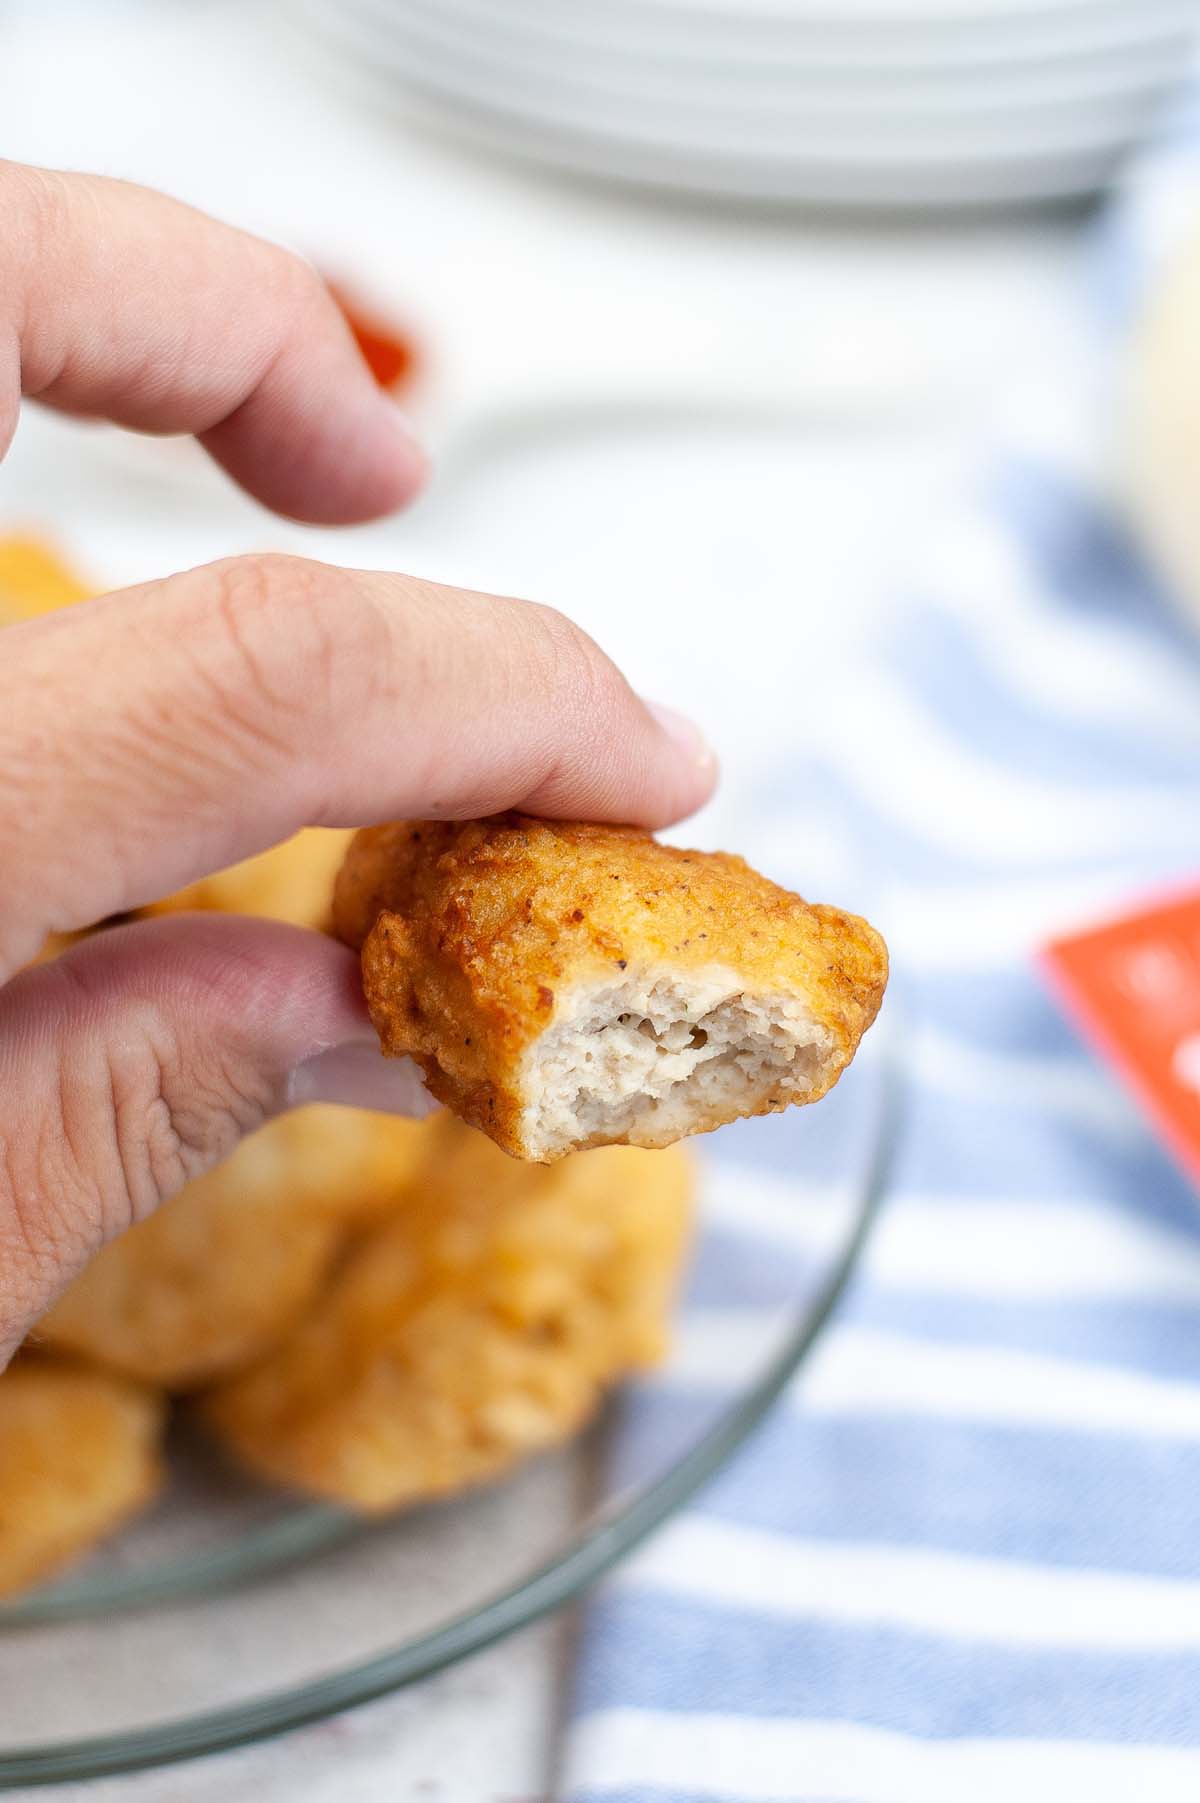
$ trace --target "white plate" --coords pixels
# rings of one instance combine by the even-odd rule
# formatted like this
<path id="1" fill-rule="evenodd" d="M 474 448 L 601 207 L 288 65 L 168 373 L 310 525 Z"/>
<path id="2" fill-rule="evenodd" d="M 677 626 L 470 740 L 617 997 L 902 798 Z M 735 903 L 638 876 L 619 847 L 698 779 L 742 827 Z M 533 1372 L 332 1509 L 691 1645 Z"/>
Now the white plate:
<path id="1" fill-rule="evenodd" d="M 449 0 L 406 0 L 402 8 L 383 0 L 343 0 L 368 29 L 406 41 L 417 38 L 428 51 L 475 60 L 494 59 L 495 65 L 526 81 L 553 80 L 566 93 L 609 99 L 618 95 L 678 111 L 710 110 L 718 116 L 749 108 L 757 115 L 801 108 L 813 116 L 913 117 L 921 120 L 977 114 L 986 110 L 1104 104 L 1158 87 L 1176 74 L 1186 32 L 1123 54 L 1018 65 L 1012 68 L 945 69 L 909 74 L 899 83 L 894 69 L 839 75 L 755 64 L 742 68 L 725 60 L 705 62 L 623 54 L 581 57 L 577 43 L 521 28 L 487 29 L 484 20 Z"/>
<path id="2" fill-rule="evenodd" d="M 883 23 L 909 30 L 924 30 L 952 25 L 980 26 L 996 22 L 1041 22 L 1048 19 L 1076 21 L 1118 13 L 1137 14 L 1140 0 L 558 0 L 558 10 L 565 15 L 602 6 L 610 17 L 640 16 L 723 22 L 743 31 L 785 26 L 821 26 Z M 538 9 L 541 0 L 513 0 L 513 4 Z M 511 0 L 492 0 L 507 9 Z"/>
<path id="3" fill-rule="evenodd" d="M 818 61 L 717 58 L 716 40 L 697 58 L 691 20 L 729 24 L 734 11 L 689 7 L 685 0 L 616 0 L 603 11 L 605 53 L 593 59 L 586 35 L 601 17 L 595 0 L 566 0 L 551 9 L 522 0 L 308 0 L 307 14 L 328 42 L 337 43 L 380 99 L 497 148 L 573 170 L 666 188 L 749 199 L 843 206 L 918 207 L 1005 203 L 1083 195 L 1103 187 L 1123 151 L 1141 137 L 1188 65 L 1198 18 L 1191 0 L 1068 0 L 1050 13 L 1030 15 L 1019 4 L 905 32 L 843 22 L 842 39 L 866 46 L 872 59 L 866 78 L 845 63 L 832 86 Z M 912 64 L 918 79 L 897 64 L 884 77 L 886 43 L 963 46 L 973 30 L 982 60 Z M 736 14 L 742 24 L 794 24 L 798 13 L 766 0 L 766 12 Z M 1027 60 L 998 61 L 983 27 L 1010 25 L 1005 50 Z M 809 43 L 826 53 L 832 37 L 824 27 L 809 30 Z M 647 57 L 640 34 L 647 21 L 661 28 Z M 1038 45 L 1056 47 L 1051 62 L 1032 55 Z"/>
<path id="4" fill-rule="evenodd" d="M 560 41 L 583 55 L 599 51 L 629 59 L 651 54 L 684 66 L 695 62 L 741 68 L 884 72 L 890 69 L 978 68 L 996 61 L 1036 65 L 1044 60 L 1115 55 L 1176 36 L 1196 25 L 1194 0 L 1108 0 L 1084 11 L 1077 8 L 1006 19 L 985 13 L 941 23 L 873 23 L 865 19 L 755 21 L 697 10 L 668 12 L 608 0 L 573 0 L 549 7 L 540 0 L 446 0 L 442 11 L 469 21 L 474 29 L 512 40 L 536 38 Z M 410 0 L 379 0 L 378 15 L 389 20 L 406 14 Z"/>
<path id="5" fill-rule="evenodd" d="M 900 160 L 1066 153 L 1126 144 L 1142 134 L 1173 78 L 1172 68 L 1105 94 L 928 113 L 900 109 L 816 107 L 801 99 L 789 107 L 682 105 L 595 84 L 583 84 L 479 50 L 446 51 L 406 22 L 384 42 L 362 37 L 362 47 L 396 75 L 454 103 L 478 106 L 558 132 L 614 138 L 706 159 L 715 155 L 844 158 L 852 163 Z"/>
<path id="6" fill-rule="evenodd" d="M 504 119 L 478 109 L 450 108 L 438 97 L 422 95 L 415 86 L 399 84 L 388 72 L 363 61 L 350 65 L 377 101 L 437 130 L 446 131 L 486 149 L 581 174 L 663 190 L 746 202 L 874 209 L 936 209 L 1004 205 L 1093 195 L 1109 181 L 1119 154 L 1116 150 L 970 166 L 948 159 L 933 165 L 848 166 L 828 163 L 719 160 L 706 164 L 697 159 L 658 153 L 649 158 L 639 146 L 555 134 L 514 119 Z"/>
<path id="7" fill-rule="evenodd" d="M 667 108 L 636 104 L 620 94 L 577 96 L 544 79 L 536 81 L 485 56 L 448 56 L 429 49 L 404 27 L 381 39 L 343 13 L 342 27 L 383 72 L 450 106 L 484 112 L 495 121 L 572 140 L 601 154 L 610 146 L 638 159 L 653 176 L 659 157 L 709 170 L 717 163 L 790 165 L 800 163 L 834 164 L 849 171 L 882 166 L 925 167 L 942 163 L 977 165 L 1112 153 L 1139 136 L 1151 119 L 1158 96 L 1154 89 L 1122 96 L 1105 106 L 1083 105 L 929 121 L 911 120 L 866 124 L 861 118 L 755 117 L 685 117 Z"/>

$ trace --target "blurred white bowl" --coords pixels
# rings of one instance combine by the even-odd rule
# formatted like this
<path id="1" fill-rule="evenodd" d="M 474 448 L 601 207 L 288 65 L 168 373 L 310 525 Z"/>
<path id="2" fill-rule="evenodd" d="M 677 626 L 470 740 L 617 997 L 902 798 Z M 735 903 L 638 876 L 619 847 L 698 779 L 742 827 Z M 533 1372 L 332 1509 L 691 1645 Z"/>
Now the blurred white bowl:
<path id="1" fill-rule="evenodd" d="M 560 0 L 551 8 L 535 0 L 308 0 L 308 18 L 383 97 L 456 127 L 484 144 L 593 175 L 751 200 L 861 207 L 955 207 L 1082 196 L 1103 187 L 1123 151 L 1140 139 L 1189 62 L 1198 29 L 1194 0 L 797 0 Z"/>

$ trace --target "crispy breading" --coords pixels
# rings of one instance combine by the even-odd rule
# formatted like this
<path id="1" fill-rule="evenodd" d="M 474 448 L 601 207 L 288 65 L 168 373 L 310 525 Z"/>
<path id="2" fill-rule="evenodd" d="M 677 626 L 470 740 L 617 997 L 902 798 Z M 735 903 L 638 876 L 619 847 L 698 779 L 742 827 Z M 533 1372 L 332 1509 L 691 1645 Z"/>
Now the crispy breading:
<path id="1" fill-rule="evenodd" d="M 257 1358 L 288 1331 L 318 1291 L 348 1233 L 386 1215 L 411 1178 L 423 1151 L 423 1124 L 341 1107 L 315 1104 L 280 1117 L 243 1141 L 226 1163 L 190 1183 L 154 1215 L 105 1247 L 37 1326 L 38 1341 L 81 1354 L 120 1372 L 174 1389 L 190 1388 Z"/>
<path id="2" fill-rule="evenodd" d="M 515 1162 L 449 1115 L 432 1126 L 428 1164 L 392 1220 L 366 1240 L 290 1338 L 261 1364 L 213 1389 L 201 1404 L 209 1424 L 249 1466 L 270 1478 L 372 1511 L 397 1507 L 490 1478 L 523 1456 L 564 1439 L 590 1416 L 608 1384 L 660 1356 L 691 1217 L 691 1162 L 681 1148 L 657 1153 L 622 1147 L 593 1151 L 544 1167 Z"/>
<path id="3" fill-rule="evenodd" d="M 331 898 L 334 881 L 354 833 L 347 829 L 308 828 L 271 849 L 198 880 L 142 911 L 151 915 L 193 910 L 209 910 L 270 918 L 325 931 L 331 925 Z"/>
<path id="4" fill-rule="evenodd" d="M 433 1094 L 515 1156 L 545 1160 L 585 1144 L 661 1145 L 735 1118 L 819 1099 L 847 1066 L 880 1004 L 887 974 L 886 947 L 862 919 L 784 891 L 731 854 L 678 850 L 636 829 L 537 820 L 512 814 L 466 823 L 399 822 L 358 833 L 337 880 L 334 931 L 362 952 L 365 991 L 385 1054 L 415 1057 Z"/>
<path id="5" fill-rule="evenodd" d="M 114 1530 L 152 1499 L 162 1480 L 160 1452 L 165 1413 L 162 1398 L 142 1386 L 71 1363 L 22 1357 L 0 1376 L 0 1595 L 8 1595 L 49 1575 Z"/>

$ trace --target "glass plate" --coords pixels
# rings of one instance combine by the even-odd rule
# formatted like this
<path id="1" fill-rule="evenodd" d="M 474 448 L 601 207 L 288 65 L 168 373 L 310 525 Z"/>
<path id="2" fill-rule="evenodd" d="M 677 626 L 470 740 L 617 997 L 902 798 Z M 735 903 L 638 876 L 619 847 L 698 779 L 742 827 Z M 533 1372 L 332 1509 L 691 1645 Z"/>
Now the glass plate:
<path id="1" fill-rule="evenodd" d="M 812 1348 L 852 1269 L 870 1223 L 892 1134 L 895 1062 L 878 1027 L 839 1086 L 819 1106 L 735 1125 L 695 1144 L 701 1173 L 698 1234 L 671 1355 L 663 1366 L 616 1397 L 582 1440 L 487 1489 L 369 1526 L 335 1508 L 308 1504 L 251 1483 L 183 1434 L 172 1451 L 172 1486 L 158 1507 L 66 1580 L 0 1608 L 0 1789 L 115 1773 L 229 1748 L 306 1723 L 417 1681 L 570 1601 L 688 1499 L 742 1442 Z M 675 1443 L 646 1445 L 621 1429 L 642 1385 L 686 1387 L 691 1405 Z M 737 1280 L 738 1246 L 786 1245 L 787 1299 L 765 1301 Z"/>

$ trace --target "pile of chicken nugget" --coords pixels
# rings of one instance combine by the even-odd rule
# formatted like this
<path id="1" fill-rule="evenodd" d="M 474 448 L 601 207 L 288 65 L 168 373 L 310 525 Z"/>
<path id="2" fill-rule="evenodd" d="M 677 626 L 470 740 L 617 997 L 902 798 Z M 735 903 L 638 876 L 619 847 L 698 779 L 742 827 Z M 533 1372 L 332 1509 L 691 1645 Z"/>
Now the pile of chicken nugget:
<path id="1" fill-rule="evenodd" d="M 385 1512 L 485 1481 L 580 1429 L 618 1378 L 659 1358 L 689 1230 L 691 1189 L 688 1155 L 620 1146 L 582 1152 L 549 1166 L 520 1163 L 448 1114 L 419 1123 L 328 1105 L 309 1105 L 275 1120 L 103 1252 L 54 1306 L 0 1380 L 0 1596 L 46 1580 L 150 1505 L 165 1480 L 164 1437 L 172 1411 L 183 1411 L 215 1449 L 267 1481 L 369 1512 Z M 326 931 L 333 883 L 349 834 L 317 828 L 161 902 L 151 912 L 201 908 L 267 916 Z M 85 598 L 87 589 L 37 539 L 0 539 L 0 627 Z"/>

